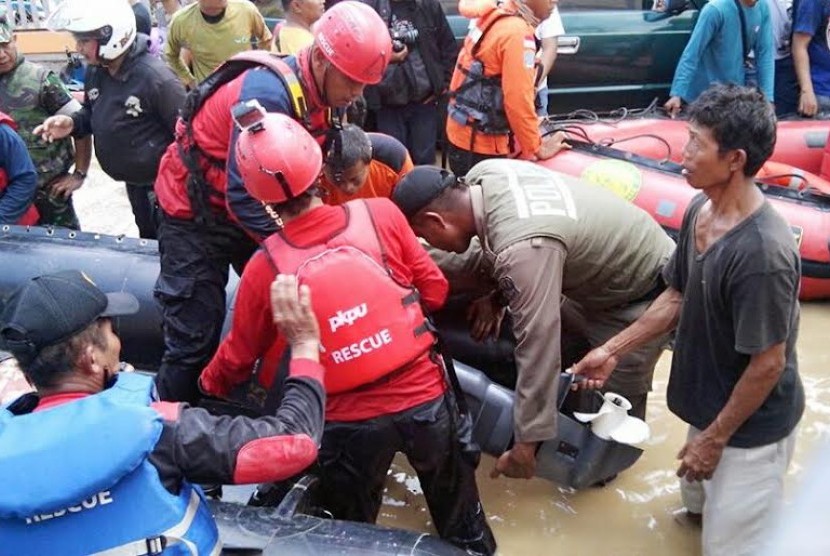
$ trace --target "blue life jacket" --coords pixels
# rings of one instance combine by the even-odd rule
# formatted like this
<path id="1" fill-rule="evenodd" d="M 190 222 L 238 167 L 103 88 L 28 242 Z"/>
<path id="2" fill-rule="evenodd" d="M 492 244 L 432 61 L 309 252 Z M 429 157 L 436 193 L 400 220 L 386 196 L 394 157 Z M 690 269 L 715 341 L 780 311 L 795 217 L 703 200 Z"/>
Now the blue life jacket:
<path id="1" fill-rule="evenodd" d="M 0 410 L 0 473 L 4 485 L 0 492 L 0 553 L 11 554 L 195 555 L 219 554 L 221 547 L 216 526 L 200 488 L 183 481 L 179 495 L 173 495 L 164 488 L 156 469 L 147 459 L 161 436 L 163 425 L 161 416 L 150 406 L 153 383 L 150 377 L 134 373 L 120 373 L 113 387 L 96 394 L 39 412 L 16 415 L 6 409 Z"/>

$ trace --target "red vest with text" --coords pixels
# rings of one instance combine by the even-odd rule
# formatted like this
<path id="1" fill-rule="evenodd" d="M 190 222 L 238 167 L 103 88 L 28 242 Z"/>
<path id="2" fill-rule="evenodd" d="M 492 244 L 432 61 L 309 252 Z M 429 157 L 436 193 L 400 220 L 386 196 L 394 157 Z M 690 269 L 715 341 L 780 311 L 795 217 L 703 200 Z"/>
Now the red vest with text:
<path id="1" fill-rule="evenodd" d="M 313 309 L 320 326 L 322 351 L 321 362 L 326 369 L 325 380 L 326 391 L 333 394 L 348 391 L 373 382 L 401 368 L 432 347 L 435 341 L 420 304 L 418 292 L 414 287 L 396 282 L 385 263 L 384 250 L 374 229 L 374 224 L 365 201 L 357 200 L 344 204 L 348 211 L 346 228 L 324 242 L 303 249 L 289 243 L 280 231 L 265 239 L 264 245 L 278 272 L 284 274 L 296 274 L 300 284 L 306 284 L 311 288 Z"/>

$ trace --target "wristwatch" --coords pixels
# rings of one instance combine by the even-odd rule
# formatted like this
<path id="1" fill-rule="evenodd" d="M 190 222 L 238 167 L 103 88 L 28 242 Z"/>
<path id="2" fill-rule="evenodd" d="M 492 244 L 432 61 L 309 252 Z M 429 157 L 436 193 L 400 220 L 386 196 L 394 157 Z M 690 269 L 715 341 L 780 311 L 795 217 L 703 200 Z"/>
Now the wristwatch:
<path id="1" fill-rule="evenodd" d="M 74 169 L 73 175 L 80 177 L 83 180 L 85 180 L 87 176 L 87 172 L 86 172 L 76 169 L 75 171 Z"/>

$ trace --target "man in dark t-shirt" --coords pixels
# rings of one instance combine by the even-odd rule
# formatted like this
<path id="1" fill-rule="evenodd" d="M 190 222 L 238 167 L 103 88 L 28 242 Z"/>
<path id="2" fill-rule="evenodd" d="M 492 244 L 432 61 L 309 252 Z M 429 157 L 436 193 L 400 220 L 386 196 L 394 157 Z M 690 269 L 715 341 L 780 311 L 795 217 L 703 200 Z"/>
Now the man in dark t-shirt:
<path id="1" fill-rule="evenodd" d="M 789 226 L 765 199 L 752 178 L 774 149 L 776 126 L 773 109 L 760 93 L 743 87 L 717 85 L 704 92 L 690 108 L 689 140 L 682 154 L 686 182 L 704 193 L 693 200 L 685 215 L 675 253 L 663 272 L 668 287 L 639 320 L 577 363 L 573 372 L 586 376 L 585 385 L 590 388 L 600 387 L 611 373 L 618 357 L 650 338 L 676 328 L 676 339 L 667 396 L 669 409 L 690 425 L 687 441 L 678 454 L 682 496 L 689 512 L 703 513 L 702 552 L 709 555 L 755 554 L 761 552 L 770 523 L 782 499 L 783 479 L 794 449 L 795 429 L 804 409 L 804 391 L 797 371 L 796 344 L 799 316 L 798 294 L 800 271 L 799 253 Z"/>

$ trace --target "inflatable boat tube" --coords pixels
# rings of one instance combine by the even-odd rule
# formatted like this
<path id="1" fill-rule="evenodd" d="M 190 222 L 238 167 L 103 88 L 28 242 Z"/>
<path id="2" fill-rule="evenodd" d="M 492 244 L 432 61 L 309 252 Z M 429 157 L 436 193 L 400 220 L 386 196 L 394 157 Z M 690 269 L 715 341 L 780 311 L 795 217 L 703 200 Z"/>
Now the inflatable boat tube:
<path id="1" fill-rule="evenodd" d="M 635 117 L 617 121 L 605 119 L 591 120 L 578 119 L 564 120 L 551 118 L 548 125 L 565 127 L 586 140 L 606 146 L 611 146 L 627 152 L 680 163 L 682 158 L 682 151 L 688 139 L 688 121 L 656 117 Z M 830 120 L 799 119 L 778 121 L 776 146 L 770 160 L 796 167 L 814 174 L 820 174 L 824 150 L 830 128 Z"/>
<path id="2" fill-rule="evenodd" d="M 208 500 L 217 524 L 223 544 L 222 554 L 235 554 L 273 556 L 291 555 L 296 556 L 385 556 L 390 555 L 444 556 L 463 555 L 465 552 L 446 542 L 427 534 L 367 524 L 321 518 L 303 513 L 306 500 L 306 493 L 313 482 L 312 477 L 303 477 L 292 489 L 277 507 L 257 507 L 225 502 L 218 500 Z"/>
<path id="3" fill-rule="evenodd" d="M 669 234 L 676 238 L 687 206 L 699 192 L 689 186 L 681 173 L 682 168 L 674 162 L 643 156 L 611 147 L 588 143 L 572 138 L 573 149 L 539 163 L 546 168 L 583 179 L 607 188 L 651 214 Z M 830 191 L 830 184 L 818 177 L 776 162 L 765 175 L 756 180 L 759 187 L 769 201 L 790 225 L 800 251 L 802 265 L 801 300 L 830 298 L 830 198 L 824 190 Z"/>

